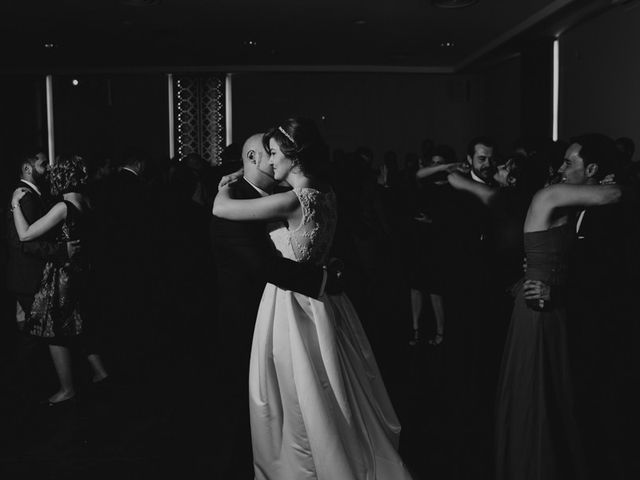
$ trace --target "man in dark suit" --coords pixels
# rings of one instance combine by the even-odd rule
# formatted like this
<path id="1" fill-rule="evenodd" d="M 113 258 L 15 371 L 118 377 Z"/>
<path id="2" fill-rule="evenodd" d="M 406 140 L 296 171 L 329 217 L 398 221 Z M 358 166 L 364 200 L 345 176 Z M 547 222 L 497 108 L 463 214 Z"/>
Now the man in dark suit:
<path id="1" fill-rule="evenodd" d="M 575 227 L 577 239 L 570 252 L 569 277 L 566 290 L 555 292 L 540 282 L 541 290 L 536 286 L 532 293 L 546 292 L 546 300 L 553 301 L 554 295 L 565 297 L 567 308 L 567 338 L 573 384 L 576 414 L 589 464 L 589 470 L 594 472 L 594 477 L 626 478 L 620 454 L 623 423 L 629 420 L 622 408 L 620 382 L 625 366 L 620 360 L 620 341 L 635 318 L 629 307 L 632 293 L 629 289 L 631 276 L 626 268 L 625 243 L 629 236 L 628 203 L 585 208 L 577 212 Z M 609 138 L 600 134 L 587 134 L 573 139 L 565 155 L 565 160 L 557 172 L 565 183 L 577 185 L 597 185 L 615 169 L 615 143 Z"/>
<path id="2" fill-rule="evenodd" d="M 12 213 L 7 216 L 7 226 L 9 245 L 9 256 L 7 268 L 7 285 L 10 292 L 14 293 L 18 302 L 26 315 L 30 310 L 34 295 L 40 285 L 44 266 L 47 260 L 54 258 L 65 259 L 67 255 L 65 244 L 51 242 L 50 238 L 25 242 L 21 242 L 16 232 Z M 31 224 L 44 215 L 49 207 L 47 192 L 41 191 L 47 167 L 47 159 L 45 154 L 39 151 L 30 153 L 21 158 L 20 165 L 20 179 L 15 188 L 26 188 L 29 192 L 20 200 L 20 207 L 27 221 Z"/>
<path id="3" fill-rule="evenodd" d="M 449 188 L 448 191 L 450 195 L 446 203 L 447 215 L 447 222 L 446 229 L 450 238 L 451 245 L 457 253 L 455 257 L 451 259 L 453 263 L 452 267 L 460 273 L 460 287 L 469 290 L 464 296 L 479 294 L 477 279 L 486 277 L 491 262 L 488 256 L 489 250 L 487 246 L 490 236 L 489 209 L 478 197 L 467 191 Z M 496 186 L 493 177 L 495 172 L 494 153 L 494 143 L 489 137 L 478 137 L 471 140 L 468 145 L 466 158 L 469 169 L 469 180 L 490 186 Z"/>
<path id="4" fill-rule="evenodd" d="M 571 344 L 574 374 L 583 371 L 587 375 L 592 375 L 595 365 L 588 365 L 595 359 L 594 348 L 604 339 L 602 335 L 619 307 L 620 295 L 626 287 L 624 262 L 625 216 L 626 204 L 592 207 L 577 211 L 575 229 L 577 240 L 571 251 L 567 294 L 569 339 Z M 587 134 L 573 139 L 559 172 L 565 182 L 584 185 L 598 185 L 603 178 L 613 172 L 616 152 L 614 141 L 601 134 Z"/>
<path id="5" fill-rule="evenodd" d="M 282 258 L 277 253 L 268 236 L 266 223 L 260 222 L 236 222 L 213 217 L 211 229 L 218 280 L 218 310 L 215 357 L 217 374 L 215 383 L 211 384 L 210 390 L 214 398 L 220 400 L 216 414 L 223 427 L 211 433 L 219 444 L 211 446 L 217 450 L 217 478 L 234 479 L 253 479 L 248 402 L 248 369 L 254 325 L 262 293 L 267 282 L 313 297 L 318 297 L 324 288 L 328 276 L 323 268 L 306 265 Z M 244 173 L 242 178 L 231 184 L 234 198 L 249 199 L 270 195 L 276 186 L 268 155 L 262 143 L 262 134 L 255 134 L 246 141 L 242 150 Z"/>
<path id="6" fill-rule="evenodd" d="M 16 230 L 12 212 L 9 211 L 6 219 L 7 225 L 8 253 L 6 278 L 8 291 L 17 299 L 17 310 L 22 313 L 18 319 L 18 329 L 22 330 L 27 319 L 36 293 L 39 289 L 45 263 L 50 260 L 64 262 L 80 248 L 79 242 L 64 243 L 55 241 L 51 236 L 44 236 L 36 240 L 21 242 Z M 50 203 L 48 193 L 43 186 L 47 168 L 47 156 L 39 149 L 34 149 L 19 158 L 20 178 L 15 188 L 26 188 L 28 191 L 20 201 L 20 207 L 27 221 L 31 224 L 47 213 Z M 16 345 L 15 372 L 17 376 L 28 382 L 25 374 L 33 355 L 39 344 L 33 337 L 21 335 Z"/>
<path id="7" fill-rule="evenodd" d="M 456 285 L 449 293 L 454 301 L 448 304 L 453 309 L 451 320 L 447 319 L 445 341 L 450 344 L 451 353 L 458 358 L 452 360 L 467 363 L 464 375 L 471 375 L 478 364 L 473 356 L 481 337 L 490 326 L 485 321 L 489 305 L 491 260 L 488 245 L 490 234 L 489 209 L 479 198 L 469 192 L 450 188 L 448 192 L 449 196 L 446 202 L 446 229 L 451 250 L 453 254 L 450 263 Z M 478 137 L 469 142 L 466 159 L 468 163 L 470 180 L 492 186 L 495 167 L 493 159 L 494 153 L 494 143 L 490 138 Z M 486 348 L 483 348 L 482 357 L 487 356 Z"/>
<path id="8" fill-rule="evenodd" d="M 630 216 L 636 213 L 631 204 L 620 204 L 588 208 L 577 212 L 575 231 L 578 238 L 571 251 L 567 292 L 567 336 L 575 394 L 576 413 L 583 433 L 585 451 L 595 475 L 622 479 L 624 475 L 620 452 L 624 410 L 622 404 L 625 367 L 623 341 L 628 334 L 635 317 L 629 307 L 635 292 L 629 289 L 631 282 L 626 268 L 625 243 L 630 236 Z M 607 175 L 614 171 L 616 151 L 613 140 L 601 134 L 588 134 L 573 139 L 570 148 L 577 151 L 576 155 L 565 160 L 559 171 L 564 177 L 581 178 L 584 185 L 596 185 Z"/>
<path id="9" fill-rule="evenodd" d="M 443 204 L 446 211 L 443 221 L 449 247 L 450 257 L 448 262 L 452 284 L 444 298 L 446 315 L 443 344 L 446 364 L 446 401 L 451 414 L 449 425 L 451 451 L 454 456 L 451 460 L 456 473 L 454 477 L 469 475 L 484 476 L 489 468 L 484 458 L 490 459 L 492 411 L 502 346 L 496 345 L 496 334 L 498 323 L 496 308 L 496 290 L 493 286 L 491 249 L 489 243 L 491 238 L 490 210 L 480 199 L 469 192 L 446 187 L 443 193 Z M 469 142 L 466 154 L 470 180 L 492 186 L 495 171 L 494 156 L 495 145 L 492 139 L 485 137 L 476 137 Z"/>

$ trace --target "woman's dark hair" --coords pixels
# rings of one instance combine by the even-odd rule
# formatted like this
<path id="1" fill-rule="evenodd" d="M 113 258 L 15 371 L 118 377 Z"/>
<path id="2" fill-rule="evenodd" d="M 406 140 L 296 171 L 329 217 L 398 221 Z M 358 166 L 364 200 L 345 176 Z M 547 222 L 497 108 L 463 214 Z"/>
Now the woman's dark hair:
<path id="1" fill-rule="evenodd" d="M 509 174 L 515 181 L 515 187 L 518 191 L 529 199 L 539 190 L 543 188 L 548 178 L 548 161 L 543 153 L 539 152 L 534 152 L 531 156 L 527 156 L 516 154 L 508 158 L 507 161 L 511 161 L 511 169 Z"/>
<path id="2" fill-rule="evenodd" d="M 454 149 L 450 145 L 441 144 L 432 150 L 432 156 L 441 156 L 445 161 L 445 163 L 454 163 L 456 160 L 456 154 Z"/>
<path id="3" fill-rule="evenodd" d="M 297 165 L 305 175 L 327 177 L 329 164 L 329 149 L 322 137 L 314 121 L 310 119 L 294 117 L 290 118 L 268 131 L 263 138 L 263 144 L 266 150 L 269 151 L 269 141 L 273 138 L 278 144 L 283 154 Z"/>
<path id="4" fill-rule="evenodd" d="M 51 192 L 54 196 L 61 195 L 72 192 L 80 192 L 87 183 L 88 179 L 88 174 L 86 165 L 82 157 L 75 155 L 66 155 L 58 157 L 54 165 L 50 167 L 50 180 Z"/>

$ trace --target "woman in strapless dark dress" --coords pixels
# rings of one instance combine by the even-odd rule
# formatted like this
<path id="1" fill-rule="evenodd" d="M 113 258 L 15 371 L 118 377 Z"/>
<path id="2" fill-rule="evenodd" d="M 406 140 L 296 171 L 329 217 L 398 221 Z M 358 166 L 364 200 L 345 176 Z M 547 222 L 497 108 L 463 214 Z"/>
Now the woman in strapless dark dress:
<path id="1" fill-rule="evenodd" d="M 573 473 L 582 469 L 578 434 L 572 410 L 571 382 L 566 345 L 566 313 L 562 293 L 566 285 L 568 253 L 575 235 L 572 224 L 567 223 L 547 230 L 526 232 L 524 238 L 527 266 L 526 279 L 539 281 L 550 287 L 553 292 L 553 301 L 547 301 L 542 309 L 536 300 L 526 300 L 523 285 L 519 289 L 515 302 L 505 348 L 498 390 L 496 427 L 497 479 L 566 479 L 580 477 Z"/>
<path id="2" fill-rule="evenodd" d="M 574 210 L 569 207 L 600 205 L 617 202 L 621 197 L 621 189 L 614 185 L 561 184 L 548 187 L 537 193 L 532 200 L 524 225 L 524 243 L 527 266 L 525 277 L 517 293 L 503 357 L 498 389 L 496 415 L 496 478 L 500 480 L 565 480 L 586 477 L 577 427 L 574 418 L 565 325 L 566 315 L 564 292 L 566 286 L 568 255 L 575 237 Z"/>

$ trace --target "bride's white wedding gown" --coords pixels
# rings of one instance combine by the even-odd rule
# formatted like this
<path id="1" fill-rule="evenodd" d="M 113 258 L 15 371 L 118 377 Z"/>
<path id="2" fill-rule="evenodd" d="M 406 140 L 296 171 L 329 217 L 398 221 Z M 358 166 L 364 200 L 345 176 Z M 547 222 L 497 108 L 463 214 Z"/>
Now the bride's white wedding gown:
<path id="1" fill-rule="evenodd" d="M 263 480 L 402 480 L 411 478 L 397 452 L 400 425 L 386 391 L 368 341 L 352 304 L 344 294 L 315 299 L 267 284 L 261 300 L 253 338 L 249 378 L 251 428 L 256 480 Z M 303 187 L 295 190 L 302 206 L 303 219 L 299 227 L 290 232 L 285 226 L 271 232 L 272 241 L 283 256 L 301 262 L 324 264 L 334 235 L 337 217 L 334 194 Z"/>

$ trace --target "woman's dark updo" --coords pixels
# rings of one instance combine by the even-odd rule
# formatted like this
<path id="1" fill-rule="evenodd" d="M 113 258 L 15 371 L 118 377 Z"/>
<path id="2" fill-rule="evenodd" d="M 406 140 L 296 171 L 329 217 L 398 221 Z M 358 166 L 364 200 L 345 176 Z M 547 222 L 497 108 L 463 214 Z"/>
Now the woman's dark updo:
<path id="1" fill-rule="evenodd" d="M 542 153 L 535 152 L 528 157 L 520 154 L 516 154 L 508 158 L 506 162 L 511 162 L 511 168 L 508 176 L 512 179 L 512 184 L 519 193 L 529 200 L 539 190 L 543 188 L 548 178 L 548 163 Z"/>
<path id="2" fill-rule="evenodd" d="M 268 131 L 263 138 L 264 148 L 269 151 L 269 142 L 272 138 L 276 141 L 285 157 L 293 161 L 305 175 L 327 178 L 329 163 L 329 149 L 322 137 L 314 121 L 308 118 L 290 118 Z"/>
<path id="3" fill-rule="evenodd" d="M 50 179 L 51 193 L 55 196 L 61 195 L 72 192 L 81 192 L 88 180 L 87 168 L 83 159 L 77 155 L 59 156 L 54 165 L 50 167 Z"/>

